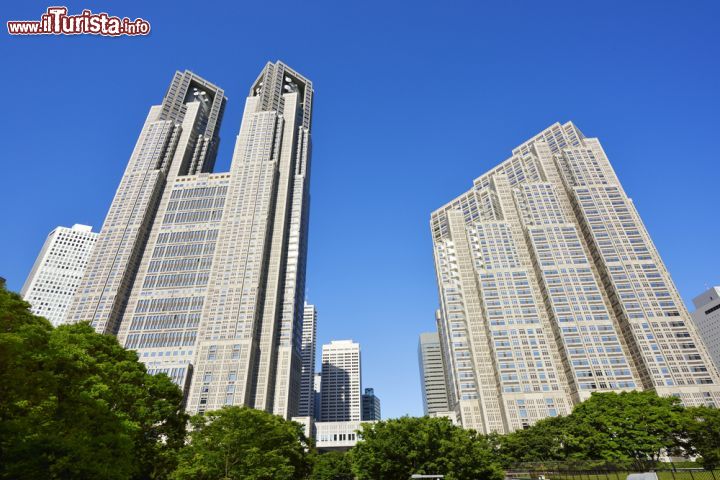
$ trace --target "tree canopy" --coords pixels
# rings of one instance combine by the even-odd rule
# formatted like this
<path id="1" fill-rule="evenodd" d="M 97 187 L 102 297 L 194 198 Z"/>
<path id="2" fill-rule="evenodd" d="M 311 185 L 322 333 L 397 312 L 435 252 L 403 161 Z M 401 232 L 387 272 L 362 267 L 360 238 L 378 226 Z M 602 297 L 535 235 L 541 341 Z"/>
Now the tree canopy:
<path id="1" fill-rule="evenodd" d="M 219 410 L 196 416 L 191 418 L 192 430 L 189 443 L 180 451 L 178 468 L 170 477 L 176 480 L 286 480 L 307 478 L 312 466 L 308 443 L 302 431 L 302 426 L 266 412 L 245 407 L 225 407 Z"/>
<path id="2" fill-rule="evenodd" d="M 701 407 L 694 407 L 685 409 L 682 416 L 682 432 L 679 438 L 679 443 L 688 453 L 700 456 L 703 467 L 710 470 L 720 467 L 720 409 L 703 406 Z"/>
<path id="3" fill-rule="evenodd" d="M 697 456 L 708 470 L 720 467 L 720 410 L 708 406 L 683 408 L 676 397 L 659 397 L 653 392 L 595 393 L 565 417 L 545 418 L 528 428 L 505 435 L 484 435 L 457 427 L 445 418 L 402 418 L 363 425 L 358 444 L 346 454 L 333 452 L 317 455 L 298 424 L 261 411 L 243 407 L 228 407 L 191 418 L 192 433 L 187 435 L 188 416 L 182 411 L 182 391 L 164 375 L 149 375 L 135 352 L 122 348 L 114 337 L 97 334 L 87 323 L 54 327 L 46 320 L 31 313 L 26 302 L 0 285 L 0 479 L 96 479 L 124 480 L 165 479 L 336 480 L 405 479 L 414 474 L 443 474 L 447 480 L 464 479 L 501 480 L 502 468 L 525 462 L 594 465 L 597 461 L 640 470 L 652 468 L 662 453 L 678 451 Z"/>
<path id="4" fill-rule="evenodd" d="M 521 462 L 546 462 L 561 461 L 567 459 L 567 452 L 565 448 L 567 443 L 567 417 L 551 417 L 539 421 L 530 428 L 518 430 L 506 435 L 492 435 L 493 443 L 499 444 L 498 452 L 506 465 Z"/>
<path id="5" fill-rule="evenodd" d="M 150 376 L 137 358 L 136 352 L 123 349 L 113 337 L 98 334 L 86 323 L 53 327 L 48 321 L 32 314 L 27 303 L 3 287 L 0 291 L 0 478 L 26 479 L 45 478 L 67 478 L 146 479 L 161 478 L 174 468 L 174 450 L 184 442 L 186 417 L 182 410 L 182 394 L 166 375 Z"/>
<path id="6" fill-rule="evenodd" d="M 353 468 L 358 480 L 383 479 L 407 479 L 413 474 L 443 474 L 447 480 L 465 479 L 498 480 L 503 478 L 502 472 L 486 437 L 474 431 L 457 427 L 447 418 L 420 418 L 405 417 L 371 424 L 363 424 L 361 439 L 352 451 Z"/>
<path id="7" fill-rule="evenodd" d="M 591 457 L 617 463 L 631 462 L 636 469 L 644 470 L 658 461 L 662 453 L 672 449 L 676 444 L 675 434 L 679 431 L 681 409 L 679 399 L 672 397 L 661 397 L 650 391 L 633 391 L 629 392 L 593 394 L 590 399 L 577 405 L 567 420 L 566 429 L 567 434 L 566 439 L 569 458 L 584 458 Z"/>
<path id="8" fill-rule="evenodd" d="M 351 454 L 337 451 L 331 451 L 318 455 L 315 459 L 312 472 L 310 476 L 310 480 L 353 480 L 355 477 L 352 470 Z"/>
<path id="9" fill-rule="evenodd" d="M 700 455 L 712 459 L 720 447 L 720 424 L 717 419 L 718 409 L 705 407 L 684 409 L 676 397 L 661 397 L 650 391 L 633 391 L 618 393 L 593 393 L 589 399 L 577 405 L 569 416 L 543 419 L 528 429 L 494 437 L 505 466 L 523 462 L 544 463 L 548 462 L 581 463 L 586 466 L 606 464 L 643 471 L 653 467 L 662 454 L 674 452 L 680 447 L 688 453 Z"/>

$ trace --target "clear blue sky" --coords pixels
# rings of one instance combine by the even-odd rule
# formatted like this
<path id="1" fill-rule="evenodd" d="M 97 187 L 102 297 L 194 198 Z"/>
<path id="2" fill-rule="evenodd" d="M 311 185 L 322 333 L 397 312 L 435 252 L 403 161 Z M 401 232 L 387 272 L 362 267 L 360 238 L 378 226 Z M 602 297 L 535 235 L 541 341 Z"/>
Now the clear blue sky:
<path id="1" fill-rule="evenodd" d="M 83 223 L 100 227 L 150 104 L 159 104 L 175 69 L 190 69 L 224 88 L 229 100 L 222 127 L 218 171 L 227 170 L 247 90 L 266 61 L 280 59 L 313 80 L 316 89 L 308 296 L 319 308 L 318 341 L 351 337 L 362 344 L 364 385 L 374 387 L 382 400 L 384 417 L 422 413 L 416 355 L 417 334 L 433 328 L 437 296 L 428 223 L 431 211 L 470 187 L 472 179 L 508 156 L 512 148 L 555 121 L 573 120 L 587 136 L 599 136 L 628 193 L 632 196 L 686 302 L 708 285 L 720 284 L 718 162 L 717 138 L 720 131 L 720 4 L 716 2 L 591 2 L 473 1 L 396 2 L 307 0 L 303 1 L 165 2 L 69 2 L 70 14 L 85 8 L 151 21 L 152 35 L 139 38 L 59 37 L 8 37 L 4 25 L 6 20 L 37 19 L 52 2 L 3 2 L 0 54 L 3 88 L 2 142 L 0 271 L 11 289 L 19 290 L 48 232 L 56 226 Z"/>

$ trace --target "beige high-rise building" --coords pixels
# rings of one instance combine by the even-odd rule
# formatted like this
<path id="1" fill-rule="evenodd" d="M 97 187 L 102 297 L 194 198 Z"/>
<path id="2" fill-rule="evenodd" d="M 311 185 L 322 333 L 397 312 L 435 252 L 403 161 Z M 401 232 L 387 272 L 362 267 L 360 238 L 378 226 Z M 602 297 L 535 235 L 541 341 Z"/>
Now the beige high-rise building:
<path id="1" fill-rule="evenodd" d="M 287 417 L 296 416 L 300 394 L 301 348 L 308 221 L 311 113 L 313 94 L 311 82 L 281 62 L 268 63 L 250 87 L 229 173 L 212 173 L 219 143 L 218 131 L 226 100 L 223 90 L 190 72 L 177 72 L 162 103 L 150 111 L 99 236 L 95 250 L 69 316 L 72 321 L 89 320 L 98 332 L 117 335 L 122 345 L 136 350 L 151 372 L 165 372 L 187 389 L 187 410 L 196 413 L 229 405 L 247 405 Z"/>
<path id="2" fill-rule="evenodd" d="M 662 395 L 676 395 L 687 405 L 720 404 L 720 380 L 677 291 L 630 198 L 625 193 L 597 138 L 587 138 L 571 123 L 553 125 L 512 151 L 512 156 L 473 182 L 473 188 L 431 214 L 431 226 L 440 303 L 439 330 L 448 378 L 450 403 L 464 426 L 484 432 L 506 432 L 521 428 L 545 417 L 569 413 L 573 405 L 588 398 L 592 392 L 652 389 Z"/>

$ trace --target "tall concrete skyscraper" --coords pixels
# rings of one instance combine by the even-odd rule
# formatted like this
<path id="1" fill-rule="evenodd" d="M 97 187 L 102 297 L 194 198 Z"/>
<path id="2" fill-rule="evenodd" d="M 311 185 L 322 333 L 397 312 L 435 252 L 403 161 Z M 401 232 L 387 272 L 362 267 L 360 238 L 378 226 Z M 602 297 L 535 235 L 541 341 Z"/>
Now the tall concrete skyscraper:
<path id="1" fill-rule="evenodd" d="M 338 422 L 361 421 L 361 370 L 360 345 L 350 340 L 338 340 L 322 346 L 322 369 L 320 394 L 321 398 L 320 417 L 320 422 Z"/>
<path id="2" fill-rule="evenodd" d="M 545 417 L 568 413 L 573 405 L 589 397 L 592 392 L 651 389 L 662 395 L 677 395 L 685 405 L 720 404 L 719 378 L 677 291 L 631 200 L 627 197 L 598 140 L 586 137 L 571 123 L 553 125 L 513 150 L 512 156 L 474 181 L 473 188 L 431 214 L 431 227 L 440 300 L 440 335 L 449 375 L 451 404 L 463 425 L 483 432 L 515 430 Z"/>
<path id="3" fill-rule="evenodd" d="M 65 323 L 67 311 L 74 295 L 82 279 L 88 261 L 95 244 L 98 234 L 91 231 L 93 227 L 77 224 L 69 228 L 60 226 L 56 228 L 48 235 L 43 246 L 21 291 L 23 298 L 31 304 L 31 309 L 35 314 L 46 318 L 55 326 Z"/>
<path id="4" fill-rule="evenodd" d="M 692 317 L 701 337 L 709 352 L 717 368 L 720 368 L 720 286 L 715 286 L 693 299 L 696 310 L 692 313 Z"/>
<path id="5" fill-rule="evenodd" d="M 308 221 L 311 113 L 313 90 L 311 82 L 281 62 L 267 64 L 250 88 L 229 173 L 212 173 L 219 141 L 218 132 L 226 100 L 222 89 L 190 72 L 177 72 L 161 105 L 152 106 L 99 236 L 98 243 L 70 314 L 72 321 L 90 320 L 97 331 L 117 335 L 122 344 L 137 351 L 152 372 L 165 372 L 188 389 L 187 409 L 195 413 L 228 405 L 246 405 L 288 417 L 296 415 L 300 396 L 301 348 Z"/>
<path id="6" fill-rule="evenodd" d="M 306 303 L 304 307 L 304 315 L 302 329 L 302 344 L 301 348 L 302 360 L 302 370 L 300 384 L 300 396 L 298 412 L 298 416 L 305 417 L 314 417 L 315 391 L 314 392 L 316 349 L 317 311 L 315 306 Z"/>
<path id="7" fill-rule="evenodd" d="M 448 412 L 449 406 L 446 383 L 445 369 L 443 365 L 443 359 L 439 335 L 436 331 L 427 333 L 421 333 L 418 348 L 418 359 L 420 371 L 422 396 L 424 413 L 426 415 L 442 412 Z"/>

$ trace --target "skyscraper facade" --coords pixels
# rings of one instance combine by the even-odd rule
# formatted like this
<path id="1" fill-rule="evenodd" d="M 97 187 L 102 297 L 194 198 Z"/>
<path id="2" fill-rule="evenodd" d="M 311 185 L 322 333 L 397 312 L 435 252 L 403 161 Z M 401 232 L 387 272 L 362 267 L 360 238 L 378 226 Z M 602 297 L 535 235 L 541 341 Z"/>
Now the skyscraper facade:
<path id="1" fill-rule="evenodd" d="M 122 345 L 136 350 L 151 372 L 165 372 L 188 389 L 187 410 L 197 413 L 227 405 L 247 405 L 289 418 L 297 414 L 300 396 L 301 350 L 308 213 L 311 114 L 313 91 L 311 82 L 281 62 L 267 64 L 249 91 L 229 173 L 212 173 L 219 143 L 218 132 L 226 101 L 223 90 L 190 72 L 177 72 L 161 105 L 152 106 L 101 231 L 97 246 L 68 318 L 74 321 L 90 320 L 97 331 L 117 335 Z"/>
<path id="2" fill-rule="evenodd" d="M 321 407 L 321 386 L 322 382 L 321 373 L 317 372 L 314 376 L 313 381 L 313 391 L 314 397 L 313 414 L 313 418 L 317 420 L 321 419 L 320 405 Z"/>
<path id="3" fill-rule="evenodd" d="M 707 348 L 717 368 L 720 368 L 720 286 L 715 286 L 692 300 L 696 309 L 692 314 L 693 320 L 699 332 L 703 342 Z"/>
<path id="4" fill-rule="evenodd" d="M 300 396 L 298 412 L 298 416 L 307 417 L 313 417 L 315 410 L 314 406 L 315 402 L 315 393 L 314 389 L 315 375 L 316 349 L 317 311 L 315 306 L 306 303 L 304 307 L 304 314 L 302 328 L 302 342 L 301 346 L 302 362 L 302 368 L 300 384 Z"/>
<path id="5" fill-rule="evenodd" d="M 320 412 L 320 422 L 336 422 L 361 421 L 361 378 L 360 345 L 350 340 L 338 340 L 322 346 L 322 369 L 320 395 L 321 399 Z"/>
<path id="6" fill-rule="evenodd" d="M 589 397 L 592 392 L 651 389 L 662 395 L 676 395 L 687 405 L 720 404 L 719 376 L 700 340 L 683 303 L 631 200 L 626 195 L 597 138 L 586 138 L 572 123 L 555 124 L 513 150 L 512 156 L 474 181 L 473 188 L 431 214 L 431 227 L 440 300 L 440 324 L 441 346 L 448 368 L 450 403 L 463 425 L 483 432 L 515 430 L 545 417 L 568 413 L 573 405 Z"/>
<path id="7" fill-rule="evenodd" d="M 362 421 L 381 421 L 381 403 L 380 398 L 376 396 L 373 388 L 365 388 L 363 393 L 361 396 L 361 409 L 362 407 L 361 418 Z"/>
<path id="8" fill-rule="evenodd" d="M 23 298 L 31 304 L 31 309 L 35 314 L 46 318 L 55 326 L 65 323 L 67 311 L 74 295 L 82 279 L 87 263 L 96 241 L 98 233 L 92 232 L 93 227 L 77 224 L 69 228 L 60 226 L 56 228 L 48 235 L 43 246 L 21 291 Z"/>
<path id="9" fill-rule="evenodd" d="M 427 333 L 421 333 L 418 348 L 418 359 L 420 372 L 423 406 L 424 414 L 426 415 L 442 412 L 450 411 L 446 385 L 446 378 L 439 335 L 436 331 Z"/>

